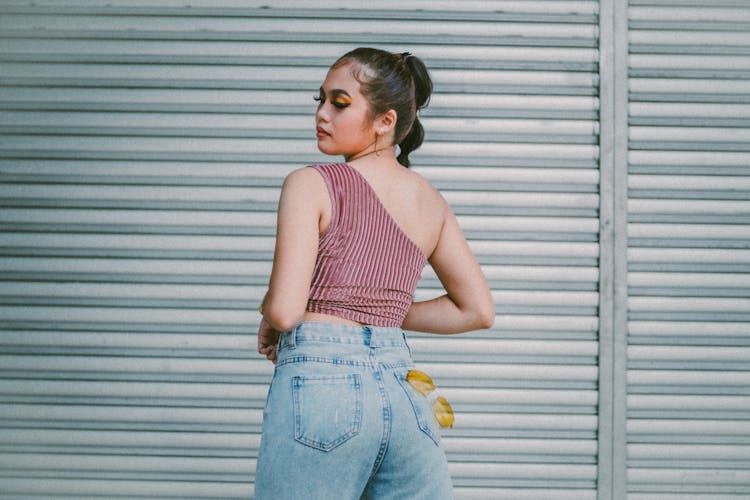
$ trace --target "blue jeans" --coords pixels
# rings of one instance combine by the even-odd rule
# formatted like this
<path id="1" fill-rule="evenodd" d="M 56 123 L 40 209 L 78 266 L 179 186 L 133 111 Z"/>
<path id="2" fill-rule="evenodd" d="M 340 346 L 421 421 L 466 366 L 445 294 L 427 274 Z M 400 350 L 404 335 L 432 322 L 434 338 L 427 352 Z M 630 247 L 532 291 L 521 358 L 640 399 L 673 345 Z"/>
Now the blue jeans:
<path id="1" fill-rule="evenodd" d="M 329 499 L 436 500 L 453 498 L 446 457 L 440 442 L 439 427 L 428 399 L 413 389 L 405 380 L 406 373 L 414 366 L 402 329 L 317 322 L 307 322 L 282 335 L 279 341 L 277 362 L 264 411 L 263 429 L 254 485 L 256 500 Z"/>

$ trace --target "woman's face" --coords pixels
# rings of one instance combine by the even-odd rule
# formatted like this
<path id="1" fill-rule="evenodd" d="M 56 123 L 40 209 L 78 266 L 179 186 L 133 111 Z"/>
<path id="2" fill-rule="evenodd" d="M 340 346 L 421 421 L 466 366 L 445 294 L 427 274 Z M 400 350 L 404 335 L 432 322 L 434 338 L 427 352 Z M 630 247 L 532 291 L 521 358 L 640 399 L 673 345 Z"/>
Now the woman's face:
<path id="1" fill-rule="evenodd" d="M 318 109 L 316 115 L 317 148 L 322 152 L 329 155 L 342 155 L 347 159 L 373 147 L 376 140 L 376 133 L 373 121 L 370 116 L 369 102 L 360 92 L 360 84 L 353 75 L 353 67 L 350 63 L 330 70 L 320 89 Z"/>

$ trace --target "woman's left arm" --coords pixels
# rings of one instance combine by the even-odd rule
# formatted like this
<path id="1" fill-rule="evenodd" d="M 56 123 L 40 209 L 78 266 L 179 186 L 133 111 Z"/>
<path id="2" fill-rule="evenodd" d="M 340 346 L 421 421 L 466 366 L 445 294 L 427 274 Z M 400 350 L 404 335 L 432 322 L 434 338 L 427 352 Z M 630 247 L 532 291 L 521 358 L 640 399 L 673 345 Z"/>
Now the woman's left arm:
<path id="1" fill-rule="evenodd" d="M 312 168 L 302 168 L 289 174 L 282 185 L 277 218 L 277 229 L 273 265 L 268 290 L 262 306 L 262 316 L 270 327 L 277 331 L 287 331 L 297 326 L 302 320 L 306 307 L 317 254 L 320 223 L 326 201 L 330 203 L 326 186 L 320 174 Z"/>

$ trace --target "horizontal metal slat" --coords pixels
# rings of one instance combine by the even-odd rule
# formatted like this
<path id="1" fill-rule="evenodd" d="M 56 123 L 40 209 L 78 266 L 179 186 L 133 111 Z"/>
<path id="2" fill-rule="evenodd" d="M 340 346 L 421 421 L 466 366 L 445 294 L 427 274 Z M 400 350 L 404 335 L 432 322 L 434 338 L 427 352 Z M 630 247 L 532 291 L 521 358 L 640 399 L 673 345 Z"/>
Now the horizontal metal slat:
<path id="1" fill-rule="evenodd" d="M 215 408 L 183 408 L 123 406 L 73 405 L 43 405 L 9 404 L 0 408 L 0 416 L 8 427 L 43 428 L 71 428 L 127 430 L 188 431 L 259 432 L 262 419 L 262 409 L 236 409 L 228 408 L 218 412 Z"/>
<path id="2" fill-rule="evenodd" d="M 276 215 L 272 212 L 249 211 L 193 210 L 176 210 L 100 209 L 94 210 L 79 208 L 3 208 L 0 218 L 0 222 L 5 230 L 47 231 L 52 232 L 72 231 L 77 232 L 86 227 L 90 231 L 129 233 L 157 233 L 232 234 L 262 234 L 265 228 L 275 229 Z M 278 193 L 275 188 L 273 192 L 278 200 Z M 10 189 L 15 196 L 17 189 Z M 6 201 L 3 205 L 7 206 L 12 203 Z"/>
<path id="3" fill-rule="evenodd" d="M 713 77 L 731 79 L 745 79 L 750 73 L 750 57 L 741 55 L 708 55 L 704 56 L 696 55 L 662 54 L 657 55 L 647 54 L 631 54 L 629 58 L 630 64 L 630 74 L 635 77 L 655 77 L 708 78 Z"/>
<path id="4" fill-rule="evenodd" d="M 271 187 L 280 190 L 283 179 L 290 171 L 301 167 L 299 163 L 281 162 L 279 158 L 272 162 L 221 162 L 201 161 L 180 162 L 160 161 L 125 161 L 70 159 L 42 159 L 0 158 L 0 166 L 3 172 L 3 180 L 8 183 L 48 184 L 94 184 L 196 186 Z"/>
<path id="5" fill-rule="evenodd" d="M 63 498 L 74 498 L 78 500 L 89 500 L 100 499 L 105 495 L 152 496 L 156 495 L 186 498 L 219 498 L 244 499 L 253 492 L 252 484 L 217 481 L 194 481 L 184 478 L 163 481 L 141 480 L 111 480 L 84 478 L 7 477 L 3 477 L 3 488 L 11 499 L 48 498 L 53 495 Z"/>
<path id="6" fill-rule="evenodd" d="M 723 322 L 708 321 L 704 322 L 686 321 L 631 321 L 629 325 L 629 335 L 639 344 L 651 343 L 655 344 L 686 345 L 735 345 L 750 346 L 750 324 L 742 322 Z"/>
<path id="7" fill-rule="evenodd" d="M 572 487 L 568 487 L 557 489 L 526 487 L 522 489 L 515 487 L 494 487 L 472 486 L 467 484 L 458 486 L 454 485 L 454 492 L 455 498 L 463 500 L 495 500 L 499 498 L 504 498 L 516 500 L 537 500 L 540 498 L 545 498 L 549 500 L 596 500 L 596 491 L 592 489 L 580 489 Z"/>
<path id="8" fill-rule="evenodd" d="M 662 394 L 655 394 L 651 395 L 632 395 L 628 397 L 628 412 L 629 418 L 639 419 L 676 418 L 685 418 L 727 420 L 744 419 L 750 418 L 750 408 L 742 402 L 748 399 L 747 395 L 736 395 L 708 396 L 700 394 L 673 396 Z"/>
<path id="9" fill-rule="evenodd" d="M 746 32 L 741 31 L 719 30 L 714 31 L 702 30 L 691 30 L 687 29 L 679 30 L 662 29 L 658 30 L 646 30 L 632 29 L 628 32 L 631 50 L 637 53 L 689 53 L 698 54 L 712 52 L 723 54 L 730 53 L 747 53 L 747 48 L 750 44 L 750 35 Z"/>
<path id="10" fill-rule="evenodd" d="M 223 256 L 247 258 L 255 252 L 269 255 L 273 250 L 273 237 L 267 236 L 259 237 L 180 235 L 95 235 L 68 233 L 57 234 L 39 233 L 8 233 L 0 234 L 0 248 L 4 248 L 6 252 L 11 253 L 13 248 L 20 249 L 19 253 L 28 256 L 35 255 L 92 256 L 96 255 L 108 257 L 146 256 L 168 258 L 181 254 L 184 258 L 209 257 L 209 252 L 218 259 Z"/>
<path id="11" fill-rule="evenodd" d="M 726 224 L 722 225 L 710 224 L 699 224 L 677 223 L 673 224 L 645 223 L 633 223 L 628 225 L 628 232 L 629 238 L 637 240 L 642 239 L 657 239 L 712 240 L 715 247 L 722 247 L 721 241 L 729 242 L 734 240 L 745 241 L 750 237 L 750 228 L 745 224 Z"/>
<path id="12" fill-rule="evenodd" d="M 219 432 L 210 433 L 198 432 L 177 432 L 155 431 L 134 432 L 111 430 L 16 428 L 0 428 L 0 436 L 5 452 L 25 451 L 53 453 L 72 448 L 86 451 L 116 454 L 155 454 L 164 449 L 168 449 L 172 455 L 202 456 L 253 456 L 252 450 L 259 448 L 260 436 L 256 434 Z M 570 452 L 564 443 L 559 448 L 569 453 L 574 453 L 575 447 Z"/>
<path id="13" fill-rule="evenodd" d="M 117 382 L 110 380 L 95 381 L 70 379 L 63 381 L 35 380 L 0 380 L 0 392 L 7 403 L 22 403 L 97 404 L 120 404 L 149 406 L 235 408 L 262 408 L 266 397 L 267 388 L 250 384 L 206 383 L 197 383 L 131 382 Z"/>
<path id="14" fill-rule="evenodd" d="M 288 161 L 298 160 L 301 165 L 324 157 L 316 151 L 312 141 L 295 139 L 219 138 L 187 137 L 101 137 L 26 135 L 0 136 L 0 156 L 7 157 L 36 158 L 127 160 L 241 161 L 252 157 L 254 161 L 272 161 L 282 156 Z M 259 155 L 260 150 L 266 151 Z"/>
<path id="15" fill-rule="evenodd" d="M 410 338 L 409 343 L 415 356 L 421 361 L 438 362 L 445 362 L 453 360 L 457 363 L 495 363 L 543 364 L 581 366 L 595 364 L 597 353 L 597 343 L 591 341 L 575 339 L 570 340 L 537 338 L 530 332 L 525 340 L 496 338 L 492 334 L 492 340 L 483 338 L 477 339 L 468 339 L 458 342 L 447 339 L 434 340 L 422 337 Z"/>
<path id="16" fill-rule="evenodd" d="M 657 190 L 661 192 L 669 191 L 682 192 L 696 191 L 705 192 L 710 192 L 714 191 L 720 194 L 722 198 L 728 198 L 730 193 L 735 193 L 750 197 L 746 192 L 750 189 L 750 179 L 744 177 L 687 175 L 678 177 L 663 175 L 630 175 L 628 179 L 628 185 L 631 191 L 638 191 Z"/>
<path id="17" fill-rule="evenodd" d="M 681 370 L 673 367 L 670 369 L 665 367 L 661 369 L 646 369 L 630 370 L 628 374 L 628 382 L 636 392 L 641 392 L 646 389 L 662 392 L 669 391 L 673 392 L 680 391 L 684 393 L 737 394 L 748 393 L 748 384 L 750 380 L 750 375 L 747 371 L 715 370 L 704 371 L 696 370 Z"/>
<path id="18" fill-rule="evenodd" d="M 34 378 L 56 380 L 74 377 L 93 377 L 109 380 L 159 380 L 164 381 L 177 380 L 201 382 L 213 378 L 218 382 L 225 381 L 231 383 L 230 377 L 235 376 L 237 383 L 244 383 L 246 378 L 256 376 L 267 377 L 269 382 L 274 367 L 254 350 L 244 352 L 244 357 L 226 358 L 217 363 L 215 358 L 208 355 L 199 357 L 179 357 L 179 350 L 167 356 L 134 356 L 130 357 L 110 356 L 89 357 L 84 355 L 49 355 L 33 354 L 17 355 L 1 354 L 0 358 L 3 362 L 2 371 L 7 373 L 27 374 L 40 373 Z"/>
<path id="19" fill-rule="evenodd" d="M 141 89 L 101 88 L 35 88 L 6 86 L 0 89 L 0 102 L 5 110 L 56 110 L 95 111 L 198 112 L 302 114 L 311 110 L 313 90 L 286 91 L 266 89 L 249 90 L 215 89 L 190 89 L 168 90 L 152 88 Z M 595 119 L 597 115 L 598 100 L 589 96 L 503 95 L 482 95 L 438 93 L 432 96 L 428 107 L 422 110 L 423 116 L 477 116 L 519 118 L 544 118 Z"/>
<path id="20" fill-rule="evenodd" d="M 256 284 L 257 277 L 262 276 L 265 285 L 270 274 L 271 263 L 267 261 L 245 261 L 212 259 L 208 260 L 150 259 L 65 258 L 43 257 L 4 257 L 0 262 L 0 271 L 6 279 L 37 279 L 41 281 L 71 281 L 92 282 L 115 281 L 120 283 L 135 282 L 181 283 L 188 282 L 208 284 L 214 283 L 235 284 Z"/>
<path id="21" fill-rule="evenodd" d="M 631 198 L 628 204 L 629 211 L 633 214 L 633 220 L 639 222 L 646 220 L 656 222 L 714 223 L 745 224 L 750 222 L 750 199 L 723 199 L 718 195 L 714 200 L 705 195 L 699 199 L 695 199 L 685 196 L 680 199 L 661 199 Z M 747 198 L 743 194 L 741 198 Z"/>
<path id="22" fill-rule="evenodd" d="M 662 1 L 646 0 L 635 0 L 628 12 L 629 18 L 634 21 L 646 20 L 681 21 L 688 22 L 693 21 L 722 22 L 750 21 L 750 13 L 745 9 L 737 8 L 737 2 L 728 2 L 720 0 L 709 4 L 687 0 L 680 0 L 671 5 Z"/>
<path id="23" fill-rule="evenodd" d="M 666 297 L 662 296 L 648 297 L 631 296 L 628 301 L 631 318 L 636 319 L 652 319 L 659 318 L 669 320 L 696 320 L 741 321 L 750 320 L 750 299 L 742 297 L 738 298 L 732 297 Z"/>
<path id="24" fill-rule="evenodd" d="M 0 63 L 0 83 L 7 85 L 94 87 L 178 89 L 214 89 L 218 88 L 234 90 L 264 89 L 268 87 L 268 81 L 274 81 L 274 89 L 303 90 L 309 92 L 318 88 L 325 77 L 326 67 L 257 66 L 203 65 L 96 64 L 8 63 Z"/>
<path id="25" fill-rule="evenodd" d="M 145 456 L 132 456 L 126 457 L 118 456 L 74 454 L 44 454 L 24 453 L 4 454 L 0 453 L 0 465 L 4 470 L 17 472 L 32 471 L 40 468 L 50 474 L 57 473 L 68 477 L 83 474 L 96 472 L 99 477 L 140 479 L 144 478 L 159 479 L 177 479 L 187 474 L 196 479 L 207 479 L 212 478 L 237 481 L 254 471 L 254 460 L 252 467 L 248 458 L 193 457 Z"/>
<path id="26" fill-rule="evenodd" d="M 178 309 L 98 307 L 14 306 L 0 306 L 0 324 L 13 329 L 20 328 L 44 329 L 57 328 L 77 330 L 84 329 L 100 329 L 108 331 L 120 331 L 124 328 L 132 332 L 158 331 L 163 332 L 215 332 L 228 333 L 247 332 L 258 323 L 258 314 L 256 310 L 228 309 Z"/>
<path id="27" fill-rule="evenodd" d="M 0 136 L 0 156 L 45 159 L 57 158 L 65 160 L 75 159 L 131 160 L 240 161 L 246 159 L 256 161 L 275 161 L 282 157 L 288 162 L 296 160 L 301 165 L 317 162 L 324 163 L 331 160 L 315 150 L 312 141 L 300 139 L 258 138 L 160 137 L 93 137 L 77 136 L 61 137 L 53 135 Z M 450 165 L 465 165 L 467 161 L 466 152 L 471 151 L 471 163 L 475 165 L 541 166 L 556 165 L 561 167 L 594 168 L 598 152 L 597 146 L 585 144 L 556 144 L 427 142 L 419 151 L 417 164 Z"/>
<path id="28" fill-rule="evenodd" d="M 671 78 L 657 77 L 645 78 L 634 75 L 629 80 L 630 84 L 631 102 L 671 102 L 716 103 L 720 104 L 731 103 L 738 103 L 743 104 L 750 103 L 750 85 L 745 78 L 732 79 L 690 78 Z"/>
<path id="29" fill-rule="evenodd" d="M 448 433 L 443 436 L 443 444 L 449 456 L 481 457 L 512 457 L 517 459 L 524 456 L 527 460 L 544 461 L 552 459 L 584 462 L 592 459 L 595 453 L 596 444 L 587 440 L 563 439 L 547 439 L 495 438 L 487 439 L 479 437 L 455 437 Z"/>
<path id="30" fill-rule="evenodd" d="M 656 483 L 665 491 L 676 489 L 702 492 L 707 493 L 737 493 L 750 494 L 750 471 L 741 468 L 720 470 L 713 468 L 704 470 L 691 468 L 662 467 L 656 468 L 645 468 L 633 467 L 628 469 L 628 479 L 631 490 L 637 490 L 643 488 L 651 491 Z"/>
<path id="31" fill-rule="evenodd" d="M 632 492 L 627 496 L 633 500 L 719 500 L 743 500 L 746 495 L 743 493 L 736 493 L 738 494 L 713 492 L 705 493 L 689 493 L 689 492 L 673 494 L 673 493 L 648 491 L 645 493 Z"/>
<path id="32" fill-rule="evenodd" d="M 672 149 L 708 151 L 712 150 L 733 151 L 741 151 L 746 149 L 745 143 L 750 139 L 750 128 L 728 127 L 674 127 L 662 126 L 658 127 L 633 126 L 629 127 L 631 145 L 632 149 Z"/>
<path id="33" fill-rule="evenodd" d="M 374 10 L 367 4 L 356 4 L 342 0 L 325 0 L 317 3 L 315 9 L 310 9 L 309 1 L 301 0 L 285 0 L 281 3 L 275 2 L 275 9 L 262 0 L 222 0 L 218 2 L 207 0 L 190 1 L 182 0 L 160 0 L 151 2 L 138 0 L 118 0 L 114 1 L 98 0 L 78 1 L 74 3 L 69 2 L 65 7 L 65 12 L 73 13 L 86 12 L 97 12 L 115 14 L 126 12 L 141 14 L 166 13 L 202 16 L 208 14 L 224 16 L 234 16 L 246 14 L 250 9 L 261 9 L 269 15 L 289 17 L 288 11 L 297 12 L 302 11 L 303 16 L 318 17 L 322 9 L 330 9 L 333 13 L 348 8 L 351 12 L 338 12 L 335 16 L 348 17 L 353 13 L 368 12 Z M 435 0 L 428 4 L 435 10 L 425 10 L 423 0 L 383 0 L 379 5 L 381 15 L 388 15 L 400 17 L 413 15 L 419 17 L 425 15 L 444 16 L 475 16 L 482 17 L 488 14 L 518 13 L 555 14 L 563 18 L 565 14 L 586 15 L 595 15 L 597 11 L 597 2 L 589 0 L 559 0 L 541 5 L 537 2 L 525 1 L 496 0 L 489 4 L 483 1 L 469 0 L 458 3 L 448 0 Z M 59 3 L 52 0 L 45 0 L 28 4 L 19 4 L 10 0 L 4 0 L 0 4 L 10 12 L 51 13 L 60 12 Z"/>
<path id="34" fill-rule="evenodd" d="M 632 444 L 628 446 L 629 456 L 633 458 L 642 460 L 655 459 L 691 460 L 712 459 L 716 460 L 725 459 L 739 460 L 750 459 L 750 446 L 741 444 L 735 445 L 673 445 L 673 447 L 656 444 Z"/>
<path id="35" fill-rule="evenodd" d="M 124 356 L 167 356 L 176 354 L 191 358 L 200 357 L 228 357 L 243 358 L 252 357 L 255 351 L 255 343 L 253 337 L 245 334 L 174 332 L 169 333 L 154 331 L 145 333 L 116 331 L 76 330 L 22 330 L 4 329 L 0 335 L 0 342 L 4 347 L 6 354 L 81 354 L 85 353 Z"/>
<path id="36" fill-rule="evenodd" d="M 646 125 L 707 126 L 739 127 L 746 126 L 750 120 L 750 105 L 737 103 L 731 104 L 724 104 L 720 103 L 708 104 L 704 103 L 632 102 L 629 107 L 630 123 L 634 125 Z"/>
<path id="37" fill-rule="evenodd" d="M 747 419 L 729 420 L 703 419 L 668 419 L 629 419 L 627 425 L 630 442 L 692 444 L 750 444 L 748 423 Z"/>
<path id="38" fill-rule="evenodd" d="M 596 365 L 577 365 L 555 364 L 549 363 L 545 365 L 504 363 L 471 365 L 470 363 L 457 364 L 433 362 L 428 357 L 422 358 L 422 352 L 415 352 L 415 358 L 420 366 L 438 381 L 445 381 L 441 385 L 452 386 L 475 387 L 489 386 L 496 387 L 558 388 L 575 389 L 594 387 L 598 372 Z"/>
<path id="39" fill-rule="evenodd" d="M 546 45 L 566 44 L 573 45 L 592 44 L 596 37 L 596 25 L 590 22 L 574 23 L 537 22 L 529 23 L 486 21 L 479 17 L 470 21 L 425 19 L 416 20 L 392 19 L 380 25 L 371 21 L 378 17 L 378 11 L 373 11 L 367 20 L 356 16 L 349 17 L 346 22 L 328 17 L 318 17 L 313 24 L 308 19 L 263 17 L 171 16 L 136 16 L 38 15 L 8 14 L 0 22 L 0 35 L 10 38 L 35 29 L 46 37 L 101 38 L 175 39 L 277 41 L 319 40 L 319 32 L 328 33 L 328 40 L 361 41 L 371 43 L 401 41 L 414 43 L 438 40 L 436 33 L 449 34 L 454 42 L 477 43 L 484 38 L 494 44 L 502 41 L 529 44 L 528 40 L 536 38 Z"/>
<path id="40" fill-rule="evenodd" d="M 702 367 L 719 366 L 727 370 L 747 369 L 750 362 L 749 349 L 738 346 L 715 346 L 697 345 L 693 346 L 679 345 L 639 345 L 631 344 L 627 350 L 632 367 L 655 368 L 675 368 L 682 366 L 688 369 Z"/>
<path id="41" fill-rule="evenodd" d="M 683 238 L 670 239 L 666 238 L 634 238 L 633 245 L 630 250 L 635 259 L 629 267 L 632 271 L 649 271 L 653 270 L 664 271 L 724 272 L 747 273 L 745 254 L 745 240 L 709 240 L 705 238 Z M 708 259 L 700 260 L 687 255 L 692 250 Z M 737 260 L 733 261 L 728 256 L 735 256 Z M 729 221 L 736 224 L 736 219 Z M 670 262 L 669 257 L 675 257 Z"/>
<path id="42" fill-rule="evenodd" d="M 701 296 L 724 297 L 745 297 L 750 295 L 750 273 L 737 274 L 717 273 L 653 272 L 649 273 L 643 272 L 630 272 L 628 278 L 630 294 L 634 296 Z"/>
<path id="43" fill-rule="evenodd" d="M 0 112 L 0 133 L 27 134 L 61 134 L 99 136 L 209 137 L 275 138 L 296 139 L 312 138 L 314 131 L 312 106 L 308 115 L 275 115 L 257 114 L 249 115 L 227 114 L 154 113 L 62 112 Z M 426 116 L 423 120 L 432 141 L 459 140 L 465 135 L 473 141 L 484 142 L 496 142 L 590 144 L 595 143 L 596 124 L 590 121 L 562 120 L 540 120 L 473 118 L 434 118 Z"/>
<path id="44" fill-rule="evenodd" d="M 196 34 L 185 34 L 186 40 L 175 41 L 155 40 L 131 40 L 131 33 L 123 32 L 123 40 L 111 40 L 118 37 L 118 32 L 110 32 L 99 37 L 82 35 L 79 40 L 74 33 L 72 39 L 6 39 L 0 60 L 6 62 L 69 63 L 130 63 L 173 64 L 305 66 L 326 67 L 351 48 L 345 42 L 333 43 L 322 42 L 311 33 L 309 43 L 288 41 L 297 38 L 299 34 L 274 43 L 243 39 L 239 41 L 221 41 L 200 40 Z M 450 45 L 452 38 L 436 40 L 434 44 L 420 46 L 418 54 L 432 69 L 447 68 L 502 68 L 573 69 L 577 67 L 592 69 L 596 59 L 596 53 L 589 43 L 573 43 L 568 39 L 563 39 L 559 46 L 543 46 L 531 34 L 523 40 L 523 47 L 509 46 L 522 44 L 499 35 L 491 45 Z M 390 38 L 388 43 L 377 43 L 379 48 L 397 53 L 405 45 Z M 260 35 L 257 30 L 245 38 L 254 38 Z"/>
<path id="45" fill-rule="evenodd" d="M 540 482 L 548 482 L 547 486 L 567 484 L 571 487 L 583 487 L 596 479 L 596 466 L 592 465 L 533 464 L 518 464 L 508 463 L 496 464 L 454 463 L 449 466 L 451 474 L 456 478 L 454 482 L 460 485 L 460 478 L 465 476 L 476 484 L 500 486 L 513 479 L 518 481 L 523 480 L 523 484 L 529 486 L 539 485 Z M 540 481 L 541 476 L 546 479 Z"/>
<path id="46" fill-rule="evenodd" d="M 314 92 L 323 80 L 329 63 L 320 67 L 216 65 L 210 66 L 202 65 L 98 64 L 0 63 L 0 82 L 4 85 L 82 87 L 90 88 L 189 89 L 264 90 L 268 88 L 268 81 L 274 81 L 274 90 L 293 90 Z M 437 92 L 485 93 L 494 94 L 519 93 L 545 95 L 589 96 L 596 95 L 597 80 L 595 74 L 583 71 L 562 71 L 479 69 L 474 68 L 456 69 L 436 69 L 430 71 Z"/>

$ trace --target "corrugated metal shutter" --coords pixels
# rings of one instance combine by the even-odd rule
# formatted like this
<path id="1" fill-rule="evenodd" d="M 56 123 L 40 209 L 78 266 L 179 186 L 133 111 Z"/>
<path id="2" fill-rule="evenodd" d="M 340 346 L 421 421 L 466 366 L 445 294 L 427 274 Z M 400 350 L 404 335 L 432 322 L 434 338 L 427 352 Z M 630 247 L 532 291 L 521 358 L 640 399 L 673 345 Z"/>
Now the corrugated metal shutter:
<path id="1" fill-rule="evenodd" d="M 750 263 L 750 9 L 747 3 L 729 0 L 661 2 L 636 0 L 630 2 L 631 43 L 630 48 L 631 98 L 630 109 L 629 222 L 628 469 L 628 499 L 737 499 L 750 497 Z"/>
<path id="2" fill-rule="evenodd" d="M 329 160 L 317 153 L 311 133 L 314 93 L 333 59 L 353 46 L 370 45 L 420 54 L 432 69 L 437 91 L 424 117 L 429 140 L 413 158 L 418 170 L 438 184 L 455 208 L 495 290 L 498 318 L 493 332 L 457 337 L 414 336 L 412 346 L 420 366 L 432 373 L 458 411 L 456 427 L 444 434 L 458 498 L 592 499 L 596 496 L 597 412 L 598 184 L 597 1 L 396 2 L 362 3 L 324 1 L 311 10 L 305 2 L 72 0 L 65 2 L 0 2 L 0 106 L 1 235 L 0 338 L 0 491 L 6 497 L 114 497 L 244 498 L 251 496 L 263 401 L 272 366 L 255 353 L 256 306 L 264 292 L 270 265 L 278 189 L 284 174 L 305 163 Z M 418 294 L 425 297 L 438 289 L 437 280 L 427 271 Z"/>

